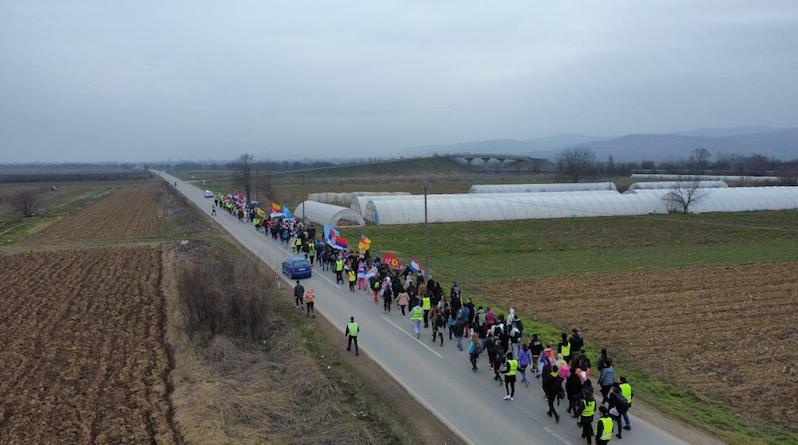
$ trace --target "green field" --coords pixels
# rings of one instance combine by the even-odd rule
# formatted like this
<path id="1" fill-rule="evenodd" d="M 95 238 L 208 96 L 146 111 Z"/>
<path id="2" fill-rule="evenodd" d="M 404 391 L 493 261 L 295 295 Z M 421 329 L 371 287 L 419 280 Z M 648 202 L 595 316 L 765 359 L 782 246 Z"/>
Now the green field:
<path id="1" fill-rule="evenodd" d="M 634 217 L 615 217 L 430 224 L 426 235 L 424 225 L 372 226 L 343 229 L 344 235 L 355 240 L 363 231 L 370 237 L 376 250 L 392 250 L 406 258 L 414 256 L 423 262 L 428 247 L 431 274 L 444 281 L 457 280 L 466 285 L 503 277 L 554 275 L 573 273 L 622 271 L 758 261 L 798 259 L 798 211 L 787 211 L 707 214 L 685 217 L 681 215 L 658 215 Z"/>

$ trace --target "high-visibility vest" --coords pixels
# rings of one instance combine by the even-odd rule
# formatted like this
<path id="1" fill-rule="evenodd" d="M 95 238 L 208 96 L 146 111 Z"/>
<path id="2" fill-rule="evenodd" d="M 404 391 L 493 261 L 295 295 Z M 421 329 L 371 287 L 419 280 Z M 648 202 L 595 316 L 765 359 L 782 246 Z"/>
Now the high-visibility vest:
<path id="1" fill-rule="evenodd" d="M 571 347 L 570 342 L 566 342 L 566 343 L 561 345 L 561 353 L 563 356 L 564 357 L 570 356 L 570 349 Z"/>
<path id="2" fill-rule="evenodd" d="M 351 322 L 347 324 L 348 331 L 348 335 L 353 337 L 357 337 L 359 329 L 359 326 L 357 322 Z"/>
<path id="3" fill-rule="evenodd" d="M 336 271 L 342 271 L 344 267 L 344 262 L 340 259 L 336 261 Z"/>
<path id="4" fill-rule="evenodd" d="M 412 309 L 410 319 L 413 320 L 422 320 L 423 318 L 423 310 L 420 306 L 416 306 Z"/>
<path id="5" fill-rule="evenodd" d="M 374 283 L 374 287 L 373 285 L 374 290 L 379 290 L 381 286 L 381 282 L 379 280 L 375 280 Z"/>
<path id="6" fill-rule="evenodd" d="M 296 238 L 295 243 L 296 246 L 300 246 L 302 245 L 302 241 L 301 238 Z"/>
<path id="7" fill-rule="evenodd" d="M 518 366 L 518 361 L 514 359 L 510 360 L 507 360 L 507 370 L 505 373 L 506 376 L 515 376 Z"/>
<path id="8" fill-rule="evenodd" d="M 431 301 L 429 297 L 423 297 L 422 300 L 422 306 L 423 310 L 430 310 L 431 308 Z"/>
<path id="9" fill-rule="evenodd" d="M 613 420 L 609 417 L 602 417 L 598 420 L 603 424 L 602 436 L 598 439 L 603 441 L 607 441 L 611 440 L 612 436 L 613 428 Z"/>
<path id="10" fill-rule="evenodd" d="M 582 400 L 583 409 L 581 415 L 584 417 L 590 417 L 594 415 L 595 411 L 596 404 L 595 400 L 588 402 L 584 400 Z"/>
<path id="11" fill-rule="evenodd" d="M 631 406 L 632 400 L 632 389 L 630 384 L 628 383 L 623 383 L 619 385 L 619 386 L 621 393 L 625 399 L 626 399 L 629 406 Z"/>
<path id="12" fill-rule="evenodd" d="M 349 281 L 352 282 L 356 281 L 356 273 L 352 270 L 350 270 L 348 274 Z"/>
<path id="13" fill-rule="evenodd" d="M 308 255 L 312 257 L 315 256 L 316 252 L 316 249 L 315 244 L 311 243 L 309 245 L 309 250 Z"/>

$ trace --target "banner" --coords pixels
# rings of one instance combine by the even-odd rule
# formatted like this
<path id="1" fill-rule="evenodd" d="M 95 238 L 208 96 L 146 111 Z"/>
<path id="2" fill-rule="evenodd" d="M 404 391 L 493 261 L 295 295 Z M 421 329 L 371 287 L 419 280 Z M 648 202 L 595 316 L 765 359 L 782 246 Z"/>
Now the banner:
<path id="1" fill-rule="evenodd" d="M 370 249 L 371 241 L 364 233 L 363 236 L 362 234 L 358 243 L 358 247 L 359 251 L 364 252 L 368 251 Z"/>
<path id="2" fill-rule="evenodd" d="M 425 272 L 424 271 L 420 264 L 416 259 L 412 259 L 409 265 L 408 266 L 411 270 L 417 273 L 423 274 Z"/>
<path id="3" fill-rule="evenodd" d="M 402 265 L 401 261 L 391 252 L 386 252 L 383 257 L 382 263 L 396 269 L 401 269 Z"/>

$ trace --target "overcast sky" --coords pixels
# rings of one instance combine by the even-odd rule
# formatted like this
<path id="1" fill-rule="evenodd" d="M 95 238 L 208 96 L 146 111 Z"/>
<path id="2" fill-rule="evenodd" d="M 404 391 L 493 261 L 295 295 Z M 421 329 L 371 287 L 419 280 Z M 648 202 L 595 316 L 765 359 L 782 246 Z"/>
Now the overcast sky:
<path id="1" fill-rule="evenodd" d="M 747 125 L 797 126 L 798 122 L 798 1 L 675 0 L 437 1 L 160 1 L 48 1 L 0 0 L 0 162 L 201 159 L 229 159 L 246 150 L 262 158 L 388 156 L 405 147 L 497 138 L 523 139 L 570 132 L 603 135 L 684 130 L 703 127 Z"/>

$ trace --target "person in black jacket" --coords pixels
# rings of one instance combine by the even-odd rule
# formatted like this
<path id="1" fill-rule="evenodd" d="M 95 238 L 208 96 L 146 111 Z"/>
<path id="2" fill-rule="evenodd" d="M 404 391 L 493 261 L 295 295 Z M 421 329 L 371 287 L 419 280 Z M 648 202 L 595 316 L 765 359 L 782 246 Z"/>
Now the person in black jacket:
<path id="1" fill-rule="evenodd" d="M 557 366 L 553 365 L 550 372 L 545 375 L 543 383 L 548 405 L 548 410 L 547 415 L 550 417 L 554 416 L 556 422 L 559 422 L 560 417 L 555 408 L 554 403 L 556 400 L 562 389 L 562 383 L 563 379 L 559 375 Z"/>
<path id="2" fill-rule="evenodd" d="M 572 335 L 570 339 L 571 347 L 571 352 L 572 356 L 582 351 L 584 345 L 584 341 L 578 333 L 577 329 L 572 329 Z"/>
<path id="3" fill-rule="evenodd" d="M 577 409 L 583 386 L 579 376 L 573 369 L 567 378 L 565 385 L 566 394 L 568 399 L 568 407 L 567 412 L 572 414 L 574 418 L 578 417 Z"/>
<path id="4" fill-rule="evenodd" d="M 296 283 L 294 290 L 295 303 L 297 308 L 301 310 L 302 308 L 303 299 L 305 291 L 304 287 L 301 285 L 299 280 L 297 280 Z"/>
<path id="5" fill-rule="evenodd" d="M 608 399 L 609 414 L 612 418 L 618 424 L 617 428 L 618 432 L 616 435 L 617 438 L 622 439 L 622 418 L 629 408 L 627 400 L 622 395 L 619 384 L 614 384 Z"/>

